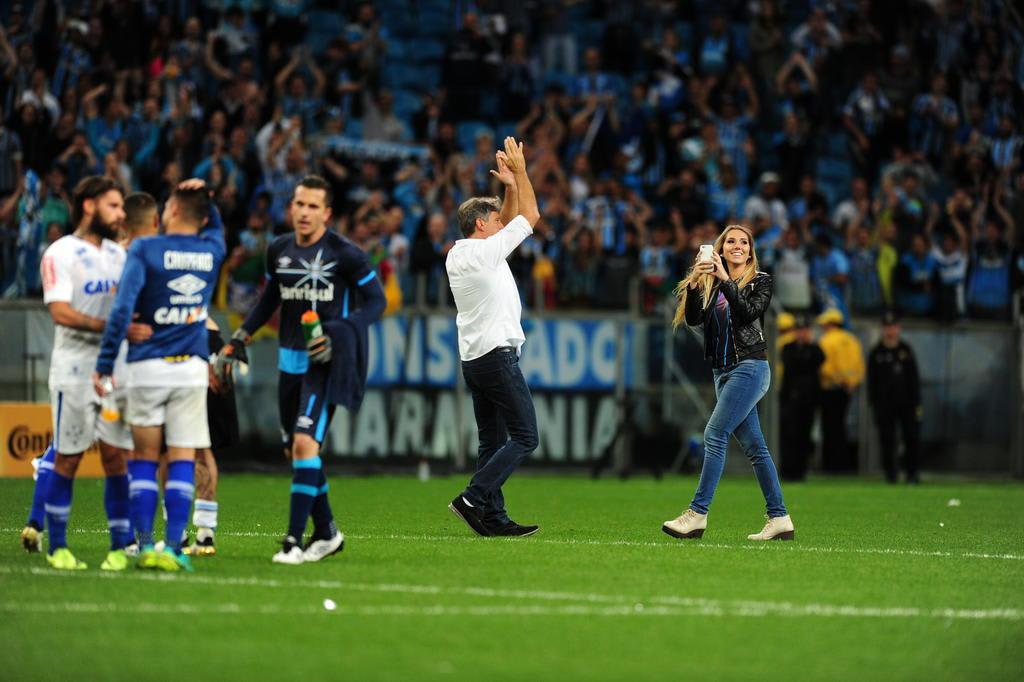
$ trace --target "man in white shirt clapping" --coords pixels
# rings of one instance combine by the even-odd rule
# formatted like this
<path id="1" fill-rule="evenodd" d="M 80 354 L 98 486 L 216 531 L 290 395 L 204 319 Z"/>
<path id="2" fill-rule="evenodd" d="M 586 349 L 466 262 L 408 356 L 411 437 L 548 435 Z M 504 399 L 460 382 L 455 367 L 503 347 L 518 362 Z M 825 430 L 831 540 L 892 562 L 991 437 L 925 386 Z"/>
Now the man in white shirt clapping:
<path id="1" fill-rule="evenodd" d="M 456 321 L 463 374 L 472 395 L 480 442 L 477 470 L 466 489 L 449 504 L 449 508 L 480 536 L 527 536 L 538 531 L 538 525 L 521 526 L 510 519 L 505 509 L 502 485 L 525 458 L 539 445 L 533 399 L 517 361 L 525 337 L 521 324 L 521 304 L 518 289 L 506 259 L 531 234 L 540 217 L 536 197 L 527 173 L 522 144 L 507 136 L 503 150 L 496 153 L 497 170 L 490 171 L 505 187 L 504 201 L 489 197 L 470 198 L 458 208 L 458 221 L 464 239 L 459 239 L 446 256 L 446 269 L 458 313 Z"/>

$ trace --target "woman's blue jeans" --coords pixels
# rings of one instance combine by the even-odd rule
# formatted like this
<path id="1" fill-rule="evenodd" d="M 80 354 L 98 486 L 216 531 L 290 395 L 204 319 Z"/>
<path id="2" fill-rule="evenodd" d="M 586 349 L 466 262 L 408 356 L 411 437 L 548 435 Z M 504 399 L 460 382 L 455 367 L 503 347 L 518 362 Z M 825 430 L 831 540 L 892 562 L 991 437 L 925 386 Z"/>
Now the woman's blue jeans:
<path id="1" fill-rule="evenodd" d="M 771 377 L 769 363 L 764 360 L 744 360 L 730 369 L 713 371 L 717 403 L 704 432 L 705 454 L 699 484 L 689 508 L 706 515 L 724 469 L 729 436 L 734 434 L 751 463 L 765 499 L 768 517 L 778 517 L 787 515 L 777 471 L 761 431 L 756 406 L 768 389 Z"/>

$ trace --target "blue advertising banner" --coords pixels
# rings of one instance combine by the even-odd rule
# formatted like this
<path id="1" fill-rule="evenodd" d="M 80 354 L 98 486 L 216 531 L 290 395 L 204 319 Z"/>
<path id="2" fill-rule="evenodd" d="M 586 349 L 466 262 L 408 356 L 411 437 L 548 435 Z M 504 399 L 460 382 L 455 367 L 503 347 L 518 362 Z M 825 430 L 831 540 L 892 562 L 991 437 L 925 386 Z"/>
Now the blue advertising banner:
<path id="1" fill-rule="evenodd" d="M 633 386 L 635 372 L 632 363 L 635 332 L 632 324 L 603 320 L 549 319 L 524 319 L 523 324 L 527 339 L 522 351 L 520 366 L 532 390 L 611 391 L 616 385 L 620 341 L 624 346 L 621 352 L 626 387 Z M 453 387 L 460 367 L 454 316 L 435 315 L 421 318 L 390 317 L 371 327 L 368 381 L 369 387 L 411 386 Z"/>
<path id="2" fill-rule="evenodd" d="M 328 456 L 362 459 L 382 459 L 392 457 L 420 459 L 451 459 L 463 454 L 474 462 L 478 447 L 478 432 L 471 399 L 467 396 L 460 397 L 457 391 L 417 387 L 404 389 L 370 389 L 358 413 L 352 414 L 342 409 L 336 410 L 323 451 Z M 540 441 L 530 460 L 535 461 L 576 464 L 590 462 L 602 456 L 615 439 L 618 423 L 615 397 L 609 393 L 533 393 Z"/>

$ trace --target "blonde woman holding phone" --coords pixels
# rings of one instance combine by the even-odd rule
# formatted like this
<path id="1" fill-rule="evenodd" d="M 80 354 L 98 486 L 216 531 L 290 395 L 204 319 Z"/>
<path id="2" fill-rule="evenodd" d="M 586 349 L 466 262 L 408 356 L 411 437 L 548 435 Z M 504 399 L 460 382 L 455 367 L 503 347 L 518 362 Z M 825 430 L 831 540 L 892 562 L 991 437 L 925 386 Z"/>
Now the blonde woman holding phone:
<path id="1" fill-rule="evenodd" d="M 717 402 L 704 432 L 705 455 L 698 487 L 690 504 L 679 517 L 663 524 L 663 532 L 680 539 L 701 538 L 707 526 L 708 511 L 724 468 L 728 439 L 735 434 L 752 465 L 766 502 L 767 522 L 760 532 L 748 536 L 749 541 L 792 540 L 795 534 L 793 524 L 785 507 L 778 475 L 760 427 L 756 406 L 769 387 L 770 373 L 761 321 L 772 297 L 772 277 L 759 271 L 752 233 L 742 225 L 729 225 L 719 236 L 712 247 L 702 246 L 697 261 L 685 279 L 679 283 L 675 291 L 679 301 L 673 322 L 674 329 L 685 321 L 688 326 L 704 326 L 705 357 L 712 363 Z"/>

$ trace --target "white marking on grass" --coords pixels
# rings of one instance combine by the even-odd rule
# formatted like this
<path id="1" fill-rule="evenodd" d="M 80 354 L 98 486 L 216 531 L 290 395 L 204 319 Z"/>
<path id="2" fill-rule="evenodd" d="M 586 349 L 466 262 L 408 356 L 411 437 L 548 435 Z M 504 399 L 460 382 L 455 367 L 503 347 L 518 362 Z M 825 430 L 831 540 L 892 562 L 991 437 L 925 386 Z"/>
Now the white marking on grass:
<path id="1" fill-rule="evenodd" d="M 695 615 L 717 617 L 761 617 L 772 616 L 845 618 L 921 618 L 945 620 L 999 620 L 1020 621 L 1024 616 L 1021 611 L 1014 609 L 933 609 L 841 606 L 817 604 L 804 605 L 780 604 L 765 602 L 714 602 L 677 605 L 646 606 L 642 604 L 610 606 L 567 605 L 563 606 L 531 605 L 484 605 L 454 606 L 446 604 L 337 606 L 332 611 L 310 606 L 276 605 L 243 606 L 236 603 L 170 604 L 147 602 L 62 602 L 46 603 L 32 602 L 0 602 L 0 612 L 25 613 L 97 614 L 106 613 L 201 615 L 206 614 L 239 615 L 323 615 L 428 617 L 489 616 L 679 617 Z"/>
<path id="2" fill-rule="evenodd" d="M 325 580 L 291 579 L 287 580 L 241 577 L 225 577 L 190 574 L 186 576 L 169 573 L 145 572 L 92 572 L 64 571 L 42 567 L 17 567 L 0 565 L 0 575 L 23 574 L 47 577 L 175 583 L 185 586 L 194 585 L 208 585 L 228 587 L 297 588 L 334 589 L 362 592 L 437 595 L 445 593 L 477 597 L 535 600 L 597 602 L 623 602 L 637 599 L 624 596 L 554 591 L 535 591 L 498 589 L 479 587 L 450 587 L 438 585 L 418 585 L 391 583 L 365 583 Z"/>
<path id="3" fill-rule="evenodd" d="M 957 552 L 934 550 L 918 550 L 887 548 L 852 548 L 809 546 L 792 542 L 750 542 L 743 544 L 714 543 L 701 540 L 681 542 L 672 540 L 654 541 L 570 539 L 518 538 L 489 538 L 485 540 L 473 536 L 380 534 L 363 535 L 346 533 L 346 539 L 374 541 L 435 542 L 534 544 L 600 546 L 644 547 L 666 549 L 683 547 L 687 549 L 702 550 L 710 549 L 806 553 L 896 556 L 1023 561 L 1024 555 L 1005 553 Z M 251 537 L 281 539 L 281 534 L 246 531 L 218 531 L 218 535 L 224 537 Z M 68 529 L 71 533 L 108 534 L 108 529 L 79 529 Z M 2 528 L 0 533 L 20 533 L 22 529 L 12 528 Z"/>
<path id="4" fill-rule="evenodd" d="M 611 604 L 609 614 L 594 613 L 589 615 L 633 615 L 625 612 L 652 612 L 648 615 L 673 615 L 660 613 L 668 608 L 684 609 L 686 614 L 757 617 L 762 616 L 896 618 L 939 618 L 953 620 L 1024 620 L 1024 611 L 1015 608 L 997 609 L 976 609 L 861 606 L 741 600 L 722 600 L 673 596 L 658 596 L 638 597 L 634 595 L 499 589 L 480 587 L 454 587 L 428 584 L 364 583 L 324 580 L 287 580 L 150 573 L 115 573 L 73 572 L 37 567 L 27 568 L 0 566 L 0 574 L 24 574 L 47 577 L 175 583 L 185 586 L 208 585 L 227 587 L 310 588 L 360 592 L 466 596 L 499 599 L 582 602 Z M 440 607 L 413 607 L 410 615 L 449 615 L 447 611 L 435 614 L 429 611 Z M 512 605 L 497 605 L 492 615 L 515 615 Z M 362 607 L 337 607 L 338 612 L 357 613 Z M 202 608 L 194 604 L 178 604 L 171 608 Z M 41 603 L 40 608 L 60 608 L 61 603 L 49 604 Z M 382 611 L 371 615 L 386 615 L 386 607 L 371 607 Z M 552 611 L 535 615 L 559 615 Z M 237 608 L 237 605 L 221 605 L 225 608 Z M 445 606 L 445 610 L 465 608 Z M 267 604 L 268 609 L 279 608 Z M 520 615 L 534 615 L 532 611 Z M 542 607 L 527 607 L 535 610 Z"/>

